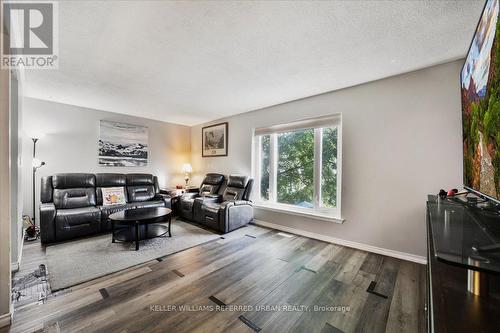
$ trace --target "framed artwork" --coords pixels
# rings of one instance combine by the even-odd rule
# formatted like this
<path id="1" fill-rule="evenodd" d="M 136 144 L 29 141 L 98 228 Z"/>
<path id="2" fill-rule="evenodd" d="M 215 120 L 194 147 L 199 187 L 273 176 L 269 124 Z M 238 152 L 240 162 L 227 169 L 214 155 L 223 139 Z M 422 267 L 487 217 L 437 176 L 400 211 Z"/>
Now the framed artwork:
<path id="1" fill-rule="evenodd" d="M 99 150 L 99 157 L 98 162 L 100 166 L 115 166 L 120 167 L 143 166 L 147 166 L 148 162 L 148 128 L 143 126 L 116 122 L 112 121 L 100 120 L 100 127 Z"/>
<path id="2" fill-rule="evenodd" d="M 228 122 L 222 123 L 205 127 L 202 128 L 202 157 L 207 157 L 228 156 Z"/>

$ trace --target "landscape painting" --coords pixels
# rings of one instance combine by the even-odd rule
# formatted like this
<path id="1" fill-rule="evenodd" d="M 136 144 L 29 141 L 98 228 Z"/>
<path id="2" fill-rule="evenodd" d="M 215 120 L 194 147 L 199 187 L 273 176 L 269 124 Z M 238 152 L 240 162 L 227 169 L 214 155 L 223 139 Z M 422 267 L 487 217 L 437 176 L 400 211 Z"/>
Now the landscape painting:
<path id="1" fill-rule="evenodd" d="M 227 141 L 228 143 L 228 122 L 202 128 L 202 157 L 227 156 L 228 152 Z"/>
<path id="2" fill-rule="evenodd" d="M 104 166 L 128 167 L 137 166 L 147 166 L 148 160 L 148 128 L 143 126 L 116 122 L 112 121 L 100 120 L 100 127 L 99 152 L 99 165 Z"/>
<path id="3" fill-rule="evenodd" d="M 461 74 L 462 121 L 463 119 L 464 186 L 480 192 L 494 199 L 500 199 L 500 46 L 498 42 L 499 26 L 498 18 L 499 8 L 499 0 L 488 0 L 475 34 Z"/>

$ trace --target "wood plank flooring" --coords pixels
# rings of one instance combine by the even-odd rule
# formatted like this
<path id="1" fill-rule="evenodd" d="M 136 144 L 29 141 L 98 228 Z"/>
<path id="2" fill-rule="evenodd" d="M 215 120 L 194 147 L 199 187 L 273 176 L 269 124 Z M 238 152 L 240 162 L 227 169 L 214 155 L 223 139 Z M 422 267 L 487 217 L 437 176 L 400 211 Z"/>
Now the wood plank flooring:
<path id="1" fill-rule="evenodd" d="M 260 332 L 424 332 L 426 328 L 424 308 L 425 290 L 425 266 L 302 237 L 250 225 L 246 233 L 234 238 L 229 234 L 218 240 L 208 243 L 73 287 L 58 294 L 50 296 L 44 304 L 25 306 L 16 310 L 10 332 Z"/>
<path id="2" fill-rule="evenodd" d="M 18 309 L 26 305 L 30 305 L 34 303 L 43 303 L 50 294 L 51 292 L 47 280 L 47 276 L 41 273 L 46 273 L 46 263 L 45 250 L 41 245 L 39 240 L 25 243 L 23 247 L 23 254 L 22 263 L 18 271 L 14 272 L 12 276 L 12 302 L 15 309 Z"/>

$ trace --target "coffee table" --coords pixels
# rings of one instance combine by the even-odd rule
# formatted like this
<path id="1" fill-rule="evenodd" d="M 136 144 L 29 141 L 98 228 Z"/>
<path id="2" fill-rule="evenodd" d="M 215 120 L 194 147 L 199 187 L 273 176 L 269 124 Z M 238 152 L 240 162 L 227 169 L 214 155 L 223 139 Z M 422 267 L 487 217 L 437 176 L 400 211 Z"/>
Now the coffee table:
<path id="1" fill-rule="evenodd" d="M 168 232 L 168 237 L 171 237 L 171 209 L 160 207 L 156 208 L 140 208 L 125 210 L 111 214 L 109 217 L 112 225 L 112 242 L 115 243 L 116 241 L 125 242 L 135 241 L 136 251 L 139 250 L 139 241 L 142 240 L 165 236 Z M 120 228 L 116 227 L 117 222 L 118 223 L 126 227 Z M 168 221 L 168 227 L 159 223 Z"/>

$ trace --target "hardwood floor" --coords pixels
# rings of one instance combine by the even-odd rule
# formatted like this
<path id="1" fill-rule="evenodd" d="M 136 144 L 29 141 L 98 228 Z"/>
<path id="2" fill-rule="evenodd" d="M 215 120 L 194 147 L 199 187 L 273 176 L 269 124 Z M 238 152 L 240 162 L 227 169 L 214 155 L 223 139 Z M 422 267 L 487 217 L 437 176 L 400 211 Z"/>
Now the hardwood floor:
<path id="1" fill-rule="evenodd" d="M 23 254 L 22 263 L 18 271 L 14 272 L 12 278 L 12 302 L 15 310 L 24 306 L 28 306 L 34 303 L 43 303 L 50 294 L 50 291 L 46 274 L 46 267 L 45 252 L 39 240 L 25 243 L 23 247 Z"/>
<path id="2" fill-rule="evenodd" d="M 26 306 L 16 310 L 10 332 L 257 332 L 425 332 L 424 300 L 425 296 L 425 266 L 250 225 L 245 236 L 233 237 L 229 234 L 223 238 L 156 260 L 76 286 L 58 294 L 49 296 L 45 304 Z"/>

